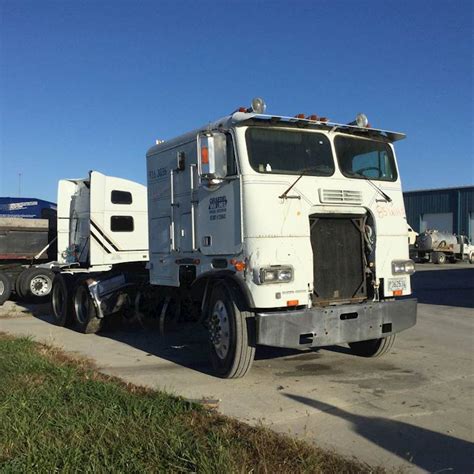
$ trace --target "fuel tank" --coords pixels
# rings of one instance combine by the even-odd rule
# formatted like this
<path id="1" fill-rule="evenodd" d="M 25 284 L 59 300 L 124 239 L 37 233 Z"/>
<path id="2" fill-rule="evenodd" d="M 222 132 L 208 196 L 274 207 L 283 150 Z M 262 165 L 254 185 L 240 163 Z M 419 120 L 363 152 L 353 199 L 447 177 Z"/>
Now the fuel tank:
<path id="1" fill-rule="evenodd" d="M 455 251 L 455 247 L 458 243 L 455 235 L 435 230 L 429 230 L 424 232 L 417 236 L 416 242 L 416 246 L 419 251 L 436 251 L 453 252 Z"/>

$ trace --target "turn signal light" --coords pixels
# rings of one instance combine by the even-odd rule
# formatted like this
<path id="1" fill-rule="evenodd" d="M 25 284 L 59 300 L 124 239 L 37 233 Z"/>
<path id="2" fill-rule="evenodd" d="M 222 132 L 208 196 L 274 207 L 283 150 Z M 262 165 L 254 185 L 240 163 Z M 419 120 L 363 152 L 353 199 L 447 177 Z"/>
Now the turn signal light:
<path id="1" fill-rule="evenodd" d="M 393 296 L 402 296 L 403 294 L 403 290 L 401 289 L 397 290 L 394 290 L 393 292 Z"/>
<path id="2" fill-rule="evenodd" d="M 246 267 L 246 265 L 244 261 L 240 261 L 235 259 L 231 259 L 230 262 L 234 267 L 237 271 L 244 271 Z"/>
<path id="3" fill-rule="evenodd" d="M 288 300 L 287 302 L 287 306 L 298 306 L 299 302 L 299 300 Z"/>

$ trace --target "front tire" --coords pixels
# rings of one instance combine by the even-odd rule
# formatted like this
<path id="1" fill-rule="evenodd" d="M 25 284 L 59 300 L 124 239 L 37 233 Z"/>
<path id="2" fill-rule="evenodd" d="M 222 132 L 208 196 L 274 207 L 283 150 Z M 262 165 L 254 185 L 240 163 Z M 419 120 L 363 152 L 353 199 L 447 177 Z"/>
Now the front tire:
<path id="1" fill-rule="evenodd" d="M 252 313 L 239 310 L 231 292 L 223 285 L 219 285 L 214 288 L 211 296 L 208 319 L 210 340 L 211 359 L 214 370 L 221 378 L 241 378 L 250 370 L 255 354 L 255 322 Z"/>
<path id="2" fill-rule="evenodd" d="M 392 347 L 394 343 L 396 334 L 393 334 L 385 338 L 380 338 L 371 340 L 349 343 L 349 346 L 353 354 L 363 357 L 379 357 L 387 353 Z"/>
<path id="3" fill-rule="evenodd" d="M 87 283 L 83 282 L 79 282 L 75 288 L 73 298 L 73 312 L 75 325 L 80 332 L 87 334 L 92 334 L 96 333 L 101 329 L 103 321 L 102 319 L 98 318 L 98 313 L 94 302 L 90 294 Z"/>

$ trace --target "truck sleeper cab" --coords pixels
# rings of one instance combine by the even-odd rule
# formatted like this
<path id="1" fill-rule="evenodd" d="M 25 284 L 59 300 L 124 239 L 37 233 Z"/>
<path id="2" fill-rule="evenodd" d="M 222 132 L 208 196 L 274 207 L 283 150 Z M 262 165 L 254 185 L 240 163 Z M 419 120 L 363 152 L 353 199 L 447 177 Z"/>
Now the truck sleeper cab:
<path id="1" fill-rule="evenodd" d="M 209 331 L 212 361 L 218 374 L 230 378 L 243 376 L 250 369 L 257 344 L 300 349 L 348 343 L 354 353 L 365 356 L 380 355 L 390 349 L 396 333 L 416 324 L 416 299 L 395 299 L 411 294 L 410 278 L 415 266 L 408 256 L 406 217 L 393 143 L 405 135 L 369 128 L 363 123 L 348 125 L 332 123 L 314 116 L 306 118 L 265 115 L 261 110 L 244 109 L 207 126 L 151 148 L 147 154 L 150 265 L 150 284 L 161 287 L 188 288 L 193 299 L 200 302 L 201 311 Z"/>
<path id="2" fill-rule="evenodd" d="M 96 171 L 91 171 L 88 177 L 83 179 L 68 179 L 60 180 L 58 186 L 58 205 L 57 226 L 58 252 L 52 291 L 52 306 L 55 322 L 62 326 L 75 326 L 81 331 L 87 333 L 97 332 L 101 328 L 105 316 L 116 313 L 133 304 L 137 287 L 148 281 L 146 266 L 148 259 L 148 230 L 146 189 L 143 185 L 124 179 L 107 176 Z"/>

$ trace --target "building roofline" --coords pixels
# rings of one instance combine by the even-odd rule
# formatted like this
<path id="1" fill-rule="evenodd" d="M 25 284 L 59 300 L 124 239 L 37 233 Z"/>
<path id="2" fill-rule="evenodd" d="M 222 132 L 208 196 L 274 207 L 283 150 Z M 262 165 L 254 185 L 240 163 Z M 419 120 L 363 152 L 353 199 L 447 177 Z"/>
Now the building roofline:
<path id="1" fill-rule="evenodd" d="M 458 186 L 452 187 L 438 188 L 418 189 L 415 190 L 403 191 L 403 194 L 415 193 L 424 192 L 445 191 L 457 190 L 461 190 L 470 189 L 474 190 L 474 185 L 467 185 L 463 186 Z"/>

